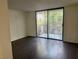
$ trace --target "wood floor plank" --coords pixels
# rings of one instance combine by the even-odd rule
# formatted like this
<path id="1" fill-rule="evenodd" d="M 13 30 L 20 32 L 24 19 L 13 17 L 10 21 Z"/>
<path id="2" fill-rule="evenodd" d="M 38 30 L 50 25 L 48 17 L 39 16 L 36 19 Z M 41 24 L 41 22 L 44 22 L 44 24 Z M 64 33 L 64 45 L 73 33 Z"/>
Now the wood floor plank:
<path id="1" fill-rule="evenodd" d="M 12 42 L 13 57 L 15 59 L 78 59 L 78 45 L 76 44 L 66 43 L 62 41 L 53 40 L 41 38 L 38 38 L 28 37 L 26 38 L 25 38 Z"/>

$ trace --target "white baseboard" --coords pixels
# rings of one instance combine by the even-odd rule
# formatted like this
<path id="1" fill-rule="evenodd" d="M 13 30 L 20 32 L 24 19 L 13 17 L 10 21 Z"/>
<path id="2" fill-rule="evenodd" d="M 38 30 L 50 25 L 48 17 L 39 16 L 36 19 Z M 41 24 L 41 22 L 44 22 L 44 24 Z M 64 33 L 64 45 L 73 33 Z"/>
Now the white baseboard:
<path id="1" fill-rule="evenodd" d="M 28 36 L 22 36 L 24 37 L 16 38 L 11 39 L 11 41 L 14 41 L 19 40 Z"/>

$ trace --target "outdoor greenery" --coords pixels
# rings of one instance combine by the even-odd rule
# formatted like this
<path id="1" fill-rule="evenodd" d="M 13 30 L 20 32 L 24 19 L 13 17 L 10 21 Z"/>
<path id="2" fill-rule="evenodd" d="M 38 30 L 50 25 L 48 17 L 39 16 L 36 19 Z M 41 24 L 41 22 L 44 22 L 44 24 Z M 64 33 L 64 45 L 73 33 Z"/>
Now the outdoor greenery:
<path id="1" fill-rule="evenodd" d="M 63 15 L 63 9 L 57 9 L 57 10 L 43 11 L 37 12 L 37 25 L 38 33 L 40 34 L 45 33 L 47 32 L 46 28 L 47 30 L 47 20 L 48 22 L 48 27 L 49 31 L 48 29 L 49 33 L 54 34 L 56 34 L 61 35 L 62 33 L 62 29 Z M 42 28 L 43 26 L 43 30 Z M 42 33 L 41 32 L 42 30 Z"/>

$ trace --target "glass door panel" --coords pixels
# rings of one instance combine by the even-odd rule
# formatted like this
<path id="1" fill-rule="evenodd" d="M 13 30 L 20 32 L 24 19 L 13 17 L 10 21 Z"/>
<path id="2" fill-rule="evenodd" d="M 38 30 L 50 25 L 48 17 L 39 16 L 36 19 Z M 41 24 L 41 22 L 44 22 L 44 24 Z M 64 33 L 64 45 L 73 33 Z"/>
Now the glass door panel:
<path id="1" fill-rule="evenodd" d="M 36 16 L 37 26 L 37 36 L 40 37 L 46 37 L 47 39 L 47 11 L 39 11 L 41 12 L 36 12 Z"/>
<path id="2" fill-rule="evenodd" d="M 62 29 L 63 19 L 63 9 L 58 9 L 56 10 L 49 10 L 48 13 L 48 38 L 50 38 L 62 40 L 62 31 L 63 27 Z"/>

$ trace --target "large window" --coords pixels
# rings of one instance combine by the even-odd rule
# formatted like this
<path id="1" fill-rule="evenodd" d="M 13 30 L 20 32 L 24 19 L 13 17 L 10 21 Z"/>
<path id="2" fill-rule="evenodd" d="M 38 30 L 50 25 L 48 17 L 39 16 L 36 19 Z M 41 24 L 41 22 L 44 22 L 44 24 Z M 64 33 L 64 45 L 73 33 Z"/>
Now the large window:
<path id="1" fill-rule="evenodd" d="M 63 34 L 62 36 L 63 29 L 63 25 L 62 27 L 63 23 L 63 8 L 59 8 L 61 9 L 56 9 L 50 10 L 40 11 L 36 12 L 36 16 L 37 26 L 37 36 L 39 37 L 43 37 L 57 39 L 62 40 L 62 38 Z"/>

